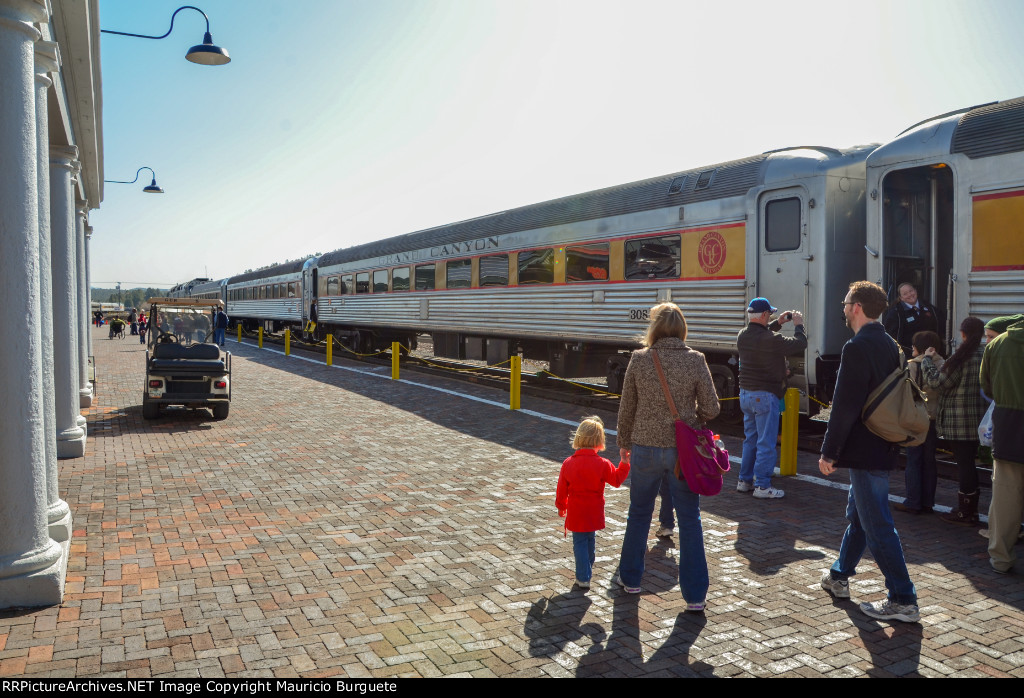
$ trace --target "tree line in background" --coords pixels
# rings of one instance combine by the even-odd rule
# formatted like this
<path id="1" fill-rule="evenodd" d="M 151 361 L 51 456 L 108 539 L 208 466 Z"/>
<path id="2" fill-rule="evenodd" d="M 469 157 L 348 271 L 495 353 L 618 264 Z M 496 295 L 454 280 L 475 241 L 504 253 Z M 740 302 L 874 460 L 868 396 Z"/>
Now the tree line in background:
<path id="1" fill-rule="evenodd" d="M 168 289 L 149 288 L 119 289 L 113 289 L 91 288 L 91 301 L 98 303 L 118 303 L 120 293 L 120 301 L 125 308 L 140 308 L 150 297 L 166 296 Z"/>

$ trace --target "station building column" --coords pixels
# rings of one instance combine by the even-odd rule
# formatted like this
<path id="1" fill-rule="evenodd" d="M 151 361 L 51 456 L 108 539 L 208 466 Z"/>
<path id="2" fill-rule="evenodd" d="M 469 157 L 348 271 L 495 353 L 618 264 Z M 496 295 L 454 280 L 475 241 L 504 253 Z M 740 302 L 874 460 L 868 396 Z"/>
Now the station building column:
<path id="1" fill-rule="evenodd" d="M 78 329 L 78 288 L 75 276 L 75 217 L 73 177 L 78 168 L 76 147 L 52 146 L 49 151 L 50 181 L 50 210 L 53 293 L 54 371 L 57 454 L 59 458 L 74 458 L 84 456 L 86 435 L 78 421 L 80 416 Z"/>
<path id="2" fill-rule="evenodd" d="M 37 165 L 38 228 L 39 250 L 40 299 L 38 316 L 42 343 L 43 401 L 45 460 L 46 465 L 47 517 L 50 537 L 59 542 L 69 541 L 71 536 L 71 514 L 69 505 L 59 497 L 57 457 L 54 375 L 54 362 L 50 211 L 49 140 L 47 92 L 53 83 L 48 74 L 57 72 L 59 66 L 58 45 L 54 42 L 38 41 L 35 46 L 36 129 L 37 143 L 36 159 Z"/>
<path id="3" fill-rule="evenodd" d="M 43 397 L 42 336 L 37 320 L 40 312 L 39 215 L 34 44 L 41 34 L 31 23 L 47 21 L 46 0 L 0 0 L 0 78 L 5 96 L 0 101 L 0 158 L 5 174 L 0 180 L 0 298 L 0 327 L 20 329 L 10 333 L 0 357 L 0 487 L 0 607 L 25 606 L 59 603 L 62 597 L 66 563 L 65 548 L 50 538 L 48 531 L 45 431 Z"/>
<path id="4" fill-rule="evenodd" d="M 75 229 L 76 253 L 75 257 L 76 267 L 75 275 L 78 286 L 76 299 L 78 304 L 78 322 L 77 329 L 78 333 L 80 401 L 80 407 L 85 408 L 92 406 L 93 391 L 89 376 L 88 364 L 90 325 L 88 318 L 90 308 L 89 295 L 86 279 L 86 248 L 85 238 L 86 234 L 88 205 L 86 202 L 81 202 L 76 206 Z M 81 423 L 85 421 L 83 416 Z"/>

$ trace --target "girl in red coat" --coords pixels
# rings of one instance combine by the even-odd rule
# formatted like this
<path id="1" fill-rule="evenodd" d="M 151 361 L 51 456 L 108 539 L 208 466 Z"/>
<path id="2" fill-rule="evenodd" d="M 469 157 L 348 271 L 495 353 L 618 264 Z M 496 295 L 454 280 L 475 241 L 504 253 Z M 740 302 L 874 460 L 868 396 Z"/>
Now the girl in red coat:
<path id="1" fill-rule="evenodd" d="M 623 462 L 617 467 L 608 460 L 596 455 L 605 449 L 604 424 L 598 416 L 584 419 L 575 433 L 572 444 L 577 452 L 563 462 L 556 491 L 556 505 L 560 516 L 565 517 L 565 529 L 573 532 L 573 543 L 576 571 L 576 584 L 583 589 L 589 588 L 595 556 L 595 531 L 605 528 L 603 490 L 606 483 L 618 488 L 629 474 L 630 466 L 628 461 Z"/>

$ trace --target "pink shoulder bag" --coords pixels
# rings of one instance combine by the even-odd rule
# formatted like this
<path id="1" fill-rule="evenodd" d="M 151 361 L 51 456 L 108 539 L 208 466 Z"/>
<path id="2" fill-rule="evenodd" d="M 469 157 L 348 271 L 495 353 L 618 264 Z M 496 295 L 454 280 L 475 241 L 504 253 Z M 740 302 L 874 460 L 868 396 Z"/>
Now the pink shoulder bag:
<path id="1" fill-rule="evenodd" d="M 730 470 L 728 451 L 716 445 L 713 432 L 706 428 L 694 429 L 680 419 L 672 397 L 657 352 L 652 348 L 650 352 L 674 421 L 677 452 L 676 477 L 686 481 L 691 491 L 699 495 L 711 496 L 719 493 L 723 485 L 723 474 Z"/>

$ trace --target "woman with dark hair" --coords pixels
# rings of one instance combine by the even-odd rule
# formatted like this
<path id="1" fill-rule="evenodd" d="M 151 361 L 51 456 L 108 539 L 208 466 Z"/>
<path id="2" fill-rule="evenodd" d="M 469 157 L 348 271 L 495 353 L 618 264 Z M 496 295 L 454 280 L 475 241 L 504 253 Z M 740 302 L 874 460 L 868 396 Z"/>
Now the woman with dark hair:
<path id="1" fill-rule="evenodd" d="M 939 370 L 935 362 L 936 350 L 933 346 L 926 350 L 922 366 L 928 387 L 939 391 L 937 422 L 938 433 L 949 443 L 959 470 L 958 508 L 942 519 L 961 525 L 975 525 L 979 522 L 977 513 L 979 497 L 978 479 L 975 461 L 979 444 L 977 430 L 987 407 L 981 393 L 980 380 L 980 368 L 984 350 L 982 343 L 984 324 L 978 317 L 969 316 L 960 324 L 961 344 Z"/>
<path id="2" fill-rule="evenodd" d="M 624 378 L 617 423 L 617 441 L 622 462 L 632 462 L 630 481 L 630 502 L 618 573 L 615 580 L 627 593 L 640 594 L 649 531 L 656 497 L 663 478 L 667 476 L 678 523 L 679 549 L 679 583 L 688 612 L 703 612 L 709 583 L 698 496 L 674 474 L 677 458 L 674 421 L 655 363 L 656 354 L 681 420 L 694 427 L 717 416 L 720 408 L 712 377 L 704 355 L 686 345 L 687 325 L 682 311 L 674 303 L 663 303 L 651 309 L 649 326 L 641 342 L 646 347 L 633 353 Z"/>

